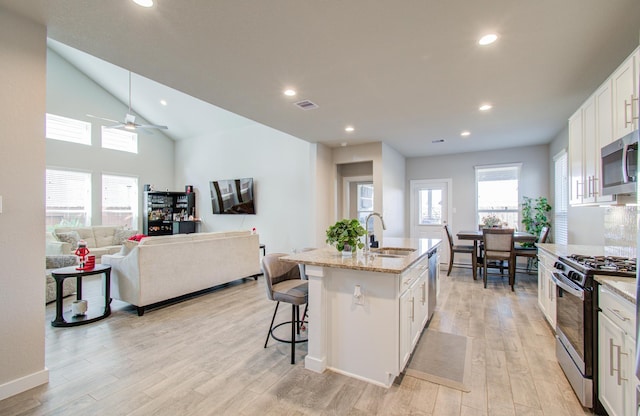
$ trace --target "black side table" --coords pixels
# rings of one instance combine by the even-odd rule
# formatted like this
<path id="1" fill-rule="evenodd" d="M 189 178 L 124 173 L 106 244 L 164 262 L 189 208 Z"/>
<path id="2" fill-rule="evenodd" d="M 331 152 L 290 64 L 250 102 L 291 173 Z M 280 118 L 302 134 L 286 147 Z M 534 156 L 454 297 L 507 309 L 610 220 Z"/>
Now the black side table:
<path id="1" fill-rule="evenodd" d="M 111 313 L 110 305 L 111 301 L 110 294 L 110 277 L 111 265 L 97 264 L 93 269 L 87 270 L 76 270 L 77 265 L 53 270 L 50 275 L 56 280 L 56 317 L 50 324 L 55 327 L 65 327 L 76 326 L 91 323 L 108 317 Z M 104 309 L 99 316 L 96 311 L 92 313 L 90 307 L 85 315 L 79 315 L 75 316 L 71 313 L 67 313 L 68 320 L 66 320 L 63 312 L 63 283 L 64 279 L 74 277 L 77 279 L 77 293 L 76 300 L 82 300 L 82 278 L 89 275 L 104 274 L 104 285 L 105 300 Z"/>

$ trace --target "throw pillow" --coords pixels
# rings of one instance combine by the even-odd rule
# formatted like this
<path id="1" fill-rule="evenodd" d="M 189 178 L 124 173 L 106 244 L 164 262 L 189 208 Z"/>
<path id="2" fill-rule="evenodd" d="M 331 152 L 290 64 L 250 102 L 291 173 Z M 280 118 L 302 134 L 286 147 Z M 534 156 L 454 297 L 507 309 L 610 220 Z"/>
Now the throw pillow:
<path id="1" fill-rule="evenodd" d="M 120 245 L 122 244 L 132 236 L 137 234 L 138 232 L 139 231 L 135 230 L 119 228 L 117 229 L 116 229 L 114 234 L 113 243 L 115 245 Z"/>
<path id="2" fill-rule="evenodd" d="M 120 255 L 124 256 L 128 255 L 131 250 L 139 244 L 139 242 L 134 240 L 125 240 L 119 253 Z"/>
<path id="3" fill-rule="evenodd" d="M 71 251 L 74 252 L 78 247 L 78 243 L 81 239 L 81 238 L 77 231 L 69 231 L 71 232 L 57 233 L 56 235 L 59 241 L 66 242 L 70 244 L 71 246 Z"/>

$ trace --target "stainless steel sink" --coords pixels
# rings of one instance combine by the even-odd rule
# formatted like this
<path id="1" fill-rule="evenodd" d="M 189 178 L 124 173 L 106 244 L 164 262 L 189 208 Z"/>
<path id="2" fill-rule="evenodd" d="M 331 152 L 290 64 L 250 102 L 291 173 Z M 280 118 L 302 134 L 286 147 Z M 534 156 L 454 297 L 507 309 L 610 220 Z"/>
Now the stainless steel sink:
<path id="1" fill-rule="evenodd" d="M 383 247 L 379 248 L 370 248 L 370 252 L 379 256 L 400 257 L 406 256 L 416 251 L 416 249 L 410 248 L 400 248 Z"/>

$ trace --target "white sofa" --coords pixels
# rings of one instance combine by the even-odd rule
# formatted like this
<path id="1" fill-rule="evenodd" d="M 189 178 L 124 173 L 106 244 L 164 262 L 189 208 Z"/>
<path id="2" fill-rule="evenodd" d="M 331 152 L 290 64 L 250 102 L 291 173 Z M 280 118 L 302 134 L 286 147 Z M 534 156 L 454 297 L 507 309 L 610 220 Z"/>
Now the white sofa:
<path id="1" fill-rule="evenodd" d="M 111 264 L 111 294 L 113 298 L 121 300 L 137 307 L 138 315 L 142 316 L 146 307 L 246 277 L 256 277 L 262 273 L 259 260 L 259 238 L 249 231 L 224 232 L 186 234 L 142 238 L 140 244 L 130 249 L 129 254 L 103 255 L 102 264 Z"/>
<path id="2" fill-rule="evenodd" d="M 90 226 L 86 227 L 60 227 L 51 232 L 46 232 L 46 255 L 61 255 L 74 254 L 77 247 L 77 240 L 84 240 L 86 243 L 91 255 L 96 255 L 96 263 L 101 263 L 101 257 L 105 254 L 112 254 L 117 253 L 121 250 L 123 242 L 127 240 L 130 236 L 137 234 L 137 230 L 129 230 L 119 226 Z"/>

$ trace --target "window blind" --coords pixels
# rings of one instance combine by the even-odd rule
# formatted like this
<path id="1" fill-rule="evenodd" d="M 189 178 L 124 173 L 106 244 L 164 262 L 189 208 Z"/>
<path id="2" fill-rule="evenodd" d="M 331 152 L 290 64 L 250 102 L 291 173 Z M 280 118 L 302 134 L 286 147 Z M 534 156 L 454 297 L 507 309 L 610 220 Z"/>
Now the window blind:
<path id="1" fill-rule="evenodd" d="M 90 225 L 91 221 L 91 174 L 86 172 L 57 170 L 53 169 L 46 169 L 46 218 L 47 226 L 64 225 L 75 226 Z"/>
<path id="2" fill-rule="evenodd" d="M 64 141 L 86 145 L 91 145 L 91 124 L 87 122 L 82 121 L 60 116 L 47 113 L 46 116 L 46 138 L 51 139 Z"/>
<path id="3" fill-rule="evenodd" d="M 566 151 L 564 150 L 554 157 L 554 187 L 555 191 L 554 214 L 554 244 L 568 244 L 568 159 Z"/>
<path id="4" fill-rule="evenodd" d="M 136 177 L 110 175 L 102 174 L 102 225 L 121 225 L 133 229 L 137 228 L 138 196 L 138 181 Z"/>
<path id="5" fill-rule="evenodd" d="M 103 126 L 101 131 L 102 135 L 102 148 L 134 153 L 138 154 L 138 137 L 137 133 L 129 131 L 109 128 Z"/>

